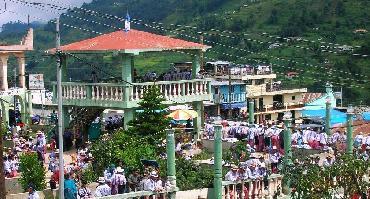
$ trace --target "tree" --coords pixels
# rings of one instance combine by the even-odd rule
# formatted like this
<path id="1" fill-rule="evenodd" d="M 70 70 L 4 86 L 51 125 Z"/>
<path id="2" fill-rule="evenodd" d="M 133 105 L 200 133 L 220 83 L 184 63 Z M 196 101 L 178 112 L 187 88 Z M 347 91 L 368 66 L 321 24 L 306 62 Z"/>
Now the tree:
<path id="1" fill-rule="evenodd" d="M 129 122 L 130 128 L 127 130 L 134 135 L 141 137 L 148 138 L 151 143 L 158 141 L 165 138 L 165 134 L 164 130 L 169 126 L 170 119 L 166 117 L 168 114 L 167 108 L 168 106 L 162 103 L 166 100 L 162 96 L 158 87 L 154 85 L 155 86 L 151 86 L 145 91 L 141 102 L 139 102 L 139 109 L 141 112 L 136 113 L 135 119 Z"/>
<path id="2" fill-rule="evenodd" d="M 40 163 L 37 158 L 37 154 L 35 153 L 26 153 L 20 156 L 20 168 L 21 176 L 19 180 L 21 184 L 23 189 L 27 191 L 29 184 L 33 185 L 35 189 L 40 191 L 45 189 L 46 188 L 45 175 L 46 173 L 44 167 Z"/>
<path id="3" fill-rule="evenodd" d="M 284 180 L 290 180 L 293 191 L 291 198 L 304 199 L 313 198 L 311 199 L 331 198 L 341 190 L 343 190 L 344 198 L 350 198 L 355 195 L 365 195 L 365 199 L 370 186 L 369 182 L 362 176 L 368 174 L 369 162 L 361 159 L 357 159 L 351 155 L 344 155 L 337 158 L 334 164 L 329 167 L 320 167 L 314 164 L 306 164 L 297 166 L 293 165 L 285 169 L 284 174 Z"/>

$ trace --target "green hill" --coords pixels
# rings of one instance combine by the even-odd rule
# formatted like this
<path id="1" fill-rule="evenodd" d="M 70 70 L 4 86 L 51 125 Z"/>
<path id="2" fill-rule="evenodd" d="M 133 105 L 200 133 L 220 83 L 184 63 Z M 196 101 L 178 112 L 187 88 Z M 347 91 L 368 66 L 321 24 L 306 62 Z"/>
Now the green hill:
<path id="1" fill-rule="evenodd" d="M 134 20 L 132 24 L 133 28 L 174 36 L 188 40 L 198 41 L 199 32 L 203 32 L 205 43 L 214 47 L 205 54 L 207 60 L 228 60 L 238 63 L 272 63 L 274 69 L 281 77 L 288 72 L 299 72 L 299 77 L 292 80 L 283 80 L 298 86 L 306 86 L 312 91 L 322 91 L 325 82 L 330 81 L 339 89 L 342 83 L 346 100 L 348 101 L 370 105 L 370 86 L 368 82 L 370 74 L 370 56 L 370 35 L 365 30 L 369 30 L 370 18 L 370 2 L 366 0 L 288 0 L 284 1 L 274 0 L 169 0 L 95 0 L 88 4 L 84 4 L 83 8 L 121 17 L 125 17 L 127 9 Z M 139 72 L 143 73 L 150 70 L 165 71 L 169 63 L 175 61 L 186 61 L 187 57 L 177 53 L 169 53 L 170 57 L 160 54 L 151 54 L 138 57 L 137 62 Z M 30 56 L 28 68 L 32 71 L 44 72 L 48 80 L 55 80 L 54 63 L 52 58 L 42 57 L 39 52 L 32 52 Z M 50 23 L 36 30 L 35 44 L 38 50 L 44 50 L 54 46 L 54 25 Z M 95 16 L 99 14 L 84 12 L 80 9 L 73 9 L 66 14 L 122 28 L 122 22 L 105 15 Z M 99 32 L 109 32 L 115 30 L 102 25 L 80 20 L 63 15 L 60 22 Z M 119 67 L 114 65 L 114 61 L 103 62 L 103 60 L 115 60 L 109 57 L 85 58 L 98 67 L 102 75 L 111 76 L 118 73 Z M 88 79 L 92 67 L 84 62 L 71 60 L 69 74 L 72 79 Z M 88 32 L 62 26 L 62 44 L 97 35 Z M 341 51 L 343 44 L 353 46 L 353 50 Z M 0 38 L 6 38 L 5 34 L 0 34 Z M 162 22 L 160 24 L 151 22 Z M 279 43 L 274 46 L 269 45 Z"/>

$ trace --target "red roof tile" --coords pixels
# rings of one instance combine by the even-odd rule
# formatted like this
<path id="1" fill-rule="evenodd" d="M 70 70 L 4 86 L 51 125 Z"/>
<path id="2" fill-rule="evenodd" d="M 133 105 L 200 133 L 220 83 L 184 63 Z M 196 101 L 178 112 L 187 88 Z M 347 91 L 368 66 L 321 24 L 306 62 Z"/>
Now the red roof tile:
<path id="1" fill-rule="evenodd" d="M 301 102 L 305 104 L 309 103 L 323 96 L 323 93 L 304 93 L 302 94 L 302 98 Z"/>
<path id="2" fill-rule="evenodd" d="M 73 52 L 93 52 L 116 51 L 120 51 L 129 53 L 151 51 L 175 50 L 190 49 L 200 49 L 205 50 L 211 47 L 204 45 L 173 38 L 166 36 L 159 35 L 142 31 L 132 29 L 127 32 L 122 31 L 118 31 L 102 35 L 92 38 L 77 42 L 62 46 L 61 49 L 62 51 Z"/>

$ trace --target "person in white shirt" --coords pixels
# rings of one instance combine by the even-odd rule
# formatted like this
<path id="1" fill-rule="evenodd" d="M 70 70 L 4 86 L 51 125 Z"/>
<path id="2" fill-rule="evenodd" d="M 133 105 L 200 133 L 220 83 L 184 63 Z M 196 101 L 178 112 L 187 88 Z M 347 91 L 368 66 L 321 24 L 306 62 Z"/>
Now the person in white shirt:
<path id="1" fill-rule="evenodd" d="M 323 162 L 323 166 L 325 167 L 329 167 L 329 166 L 333 165 L 334 161 L 334 158 L 332 154 L 329 154 Z"/>
<path id="2" fill-rule="evenodd" d="M 36 191 L 33 185 L 31 183 L 28 188 L 28 192 L 29 194 L 28 199 L 40 199 L 40 197 Z"/>
<path id="3" fill-rule="evenodd" d="M 320 135 L 319 133 L 319 143 L 321 148 L 324 148 L 327 144 L 327 137 L 328 137 L 326 133 L 324 131 L 321 131 Z"/>
<path id="4" fill-rule="evenodd" d="M 228 181 L 234 181 L 234 182 L 239 180 L 240 179 L 238 169 L 238 168 L 239 167 L 233 166 L 229 172 L 228 170 L 228 172 L 225 176 L 225 180 Z"/>
<path id="5" fill-rule="evenodd" d="M 5 176 L 9 176 L 11 172 L 11 163 L 9 159 L 7 159 L 9 158 L 5 156 L 4 159 L 4 164 L 3 162 L 4 168 L 4 172 Z"/>
<path id="6" fill-rule="evenodd" d="M 368 135 L 363 137 L 362 148 L 364 151 L 369 145 L 370 147 L 370 134 L 368 134 Z"/>
<path id="7" fill-rule="evenodd" d="M 270 158 L 272 173 L 277 173 L 278 171 L 278 164 L 281 157 L 280 154 L 277 149 L 275 145 L 273 148 L 272 154 L 271 152 L 270 157 Z"/>
<path id="8" fill-rule="evenodd" d="M 361 147 L 361 146 L 363 142 L 364 137 L 362 132 L 359 132 L 359 134 L 355 136 L 354 143 L 354 147 L 356 148 Z"/>
<path id="9" fill-rule="evenodd" d="M 151 172 L 150 176 L 144 183 L 144 191 L 152 191 L 159 192 L 164 190 L 163 184 L 161 179 L 160 181 L 158 174 L 154 171 L 152 172 Z"/>
<path id="10" fill-rule="evenodd" d="M 81 186 L 78 190 L 78 195 L 80 199 L 87 199 L 92 198 L 92 194 L 90 189 L 87 186 L 86 188 L 86 183 L 83 179 L 81 182 L 82 185 Z"/>
<path id="11" fill-rule="evenodd" d="M 98 182 L 99 184 L 96 189 L 95 192 L 94 196 L 96 197 L 100 197 L 107 196 L 111 195 L 111 188 L 106 184 L 105 179 L 104 177 L 99 177 Z"/>
<path id="12" fill-rule="evenodd" d="M 126 183 L 126 179 L 124 174 L 124 170 L 120 167 L 117 167 L 116 171 L 116 175 L 115 173 L 112 180 L 112 192 L 120 194 L 123 194 L 125 190 Z"/>
<path id="13" fill-rule="evenodd" d="M 297 145 L 298 143 L 299 132 L 296 130 L 295 130 L 291 137 L 292 145 Z"/>

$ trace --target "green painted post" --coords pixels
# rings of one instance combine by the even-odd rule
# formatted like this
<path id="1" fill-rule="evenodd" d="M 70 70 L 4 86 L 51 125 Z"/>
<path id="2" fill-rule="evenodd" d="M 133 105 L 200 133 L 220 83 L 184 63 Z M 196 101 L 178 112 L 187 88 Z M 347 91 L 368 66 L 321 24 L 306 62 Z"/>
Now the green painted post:
<path id="1" fill-rule="evenodd" d="M 134 116 L 134 109 L 124 109 L 124 129 L 126 130 L 128 129 L 128 125 L 129 121 L 133 120 Z"/>
<path id="2" fill-rule="evenodd" d="M 222 132 L 221 134 L 222 127 L 219 123 L 214 126 L 215 128 L 214 148 L 214 189 L 215 199 L 222 199 L 222 195 L 223 191 L 222 186 Z"/>
<path id="3" fill-rule="evenodd" d="M 248 111 L 249 115 L 248 113 L 249 118 L 249 122 L 250 124 L 254 124 L 254 99 L 250 99 L 249 104 Z"/>
<path id="4" fill-rule="evenodd" d="M 31 91 L 28 91 L 26 95 L 27 95 L 28 108 L 26 109 L 28 110 L 27 113 L 27 121 L 28 119 L 30 124 L 32 123 L 31 118 L 32 113 L 33 115 L 33 111 L 32 96 Z"/>
<path id="5" fill-rule="evenodd" d="M 354 112 L 347 112 L 347 140 L 346 138 L 347 142 L 346 145 L 347 145 L 346 149 L 346 153 L 348 154 L 352 154 L 353 152 L 353 123 L 352 119 L 354 114 L 352 113 Z"/>
<path id="6" fill-rule="evenodd" d="M 193 55 L 192 70 L 192 79 L 196 79 L 196 77 L 198 73 L 200 70 L 200 53 L 199 51 L 195 51 L 197 52 Z"/>
<path id="7" fill-rule="evenodd" d="M 174 130 L 172 129 L 167 129 L 167 140 L 166 144 L 167 154 L 167 178 L 171 185 L 171 187 L 176 188 L 176 172 L 175 153 L 175 145 Z M 175 199 L 176 197 L 176 190 L 173 191 L 175 192 L 171 192 L 168 194 L 168 198 L 171 199 Z"/>
<path id="8" fill-rule="evenodd" d="M 199 134 L 201 130 L 202 126 L 202 114 L 203 116 L 202 108 L 203 102 L 201 101 L 199 102 L 194 102 L 193 105 L 194 110 L 197 112 L 198 116 L 199 117 L 193 118 L 193 127 L 196 134 L 197 135 L 195 139 L 198 140 L 199 138 Z"/>
<path id="9" fill-rule="evenodd" d="M 292 161 L 291 139 L 291 121 L 292 121 L 290 112 L 286 112 L 283 118 L 284 124 L 284 165 L 284 169 L 286 169 L 286 167 L 293 164 Z M 290 180 L 285 180 L 283 186 L 283 190 L 284 194 L 289 195 L 291 192 L 290 184 Z"/>
<path id="10" fill-rule="evenodd" d="M 330 125 L 331 117 L 331 104 L 330 99 L 328 100 L 327 98 L 326 107 L 326 115 L 325 130 L 326 133 L 329 137 L 331 134 L 331 123 Z"/>
<path id="11" fill-rule="evenodd" d="M 92 85 L 87 85 L 86 88 L 86 94 L 87 96 L 86 95 L 87 99 L 92 99 Z"/>

